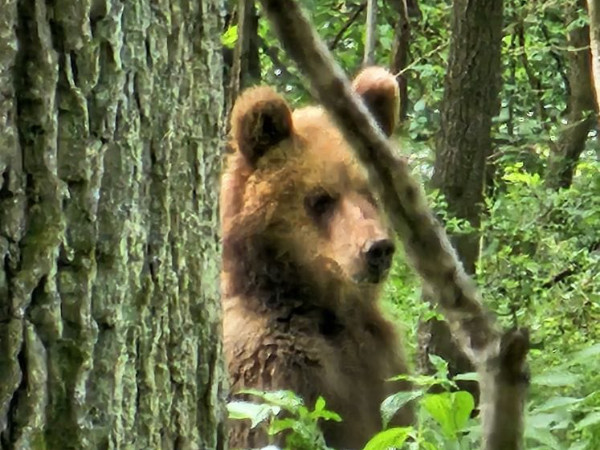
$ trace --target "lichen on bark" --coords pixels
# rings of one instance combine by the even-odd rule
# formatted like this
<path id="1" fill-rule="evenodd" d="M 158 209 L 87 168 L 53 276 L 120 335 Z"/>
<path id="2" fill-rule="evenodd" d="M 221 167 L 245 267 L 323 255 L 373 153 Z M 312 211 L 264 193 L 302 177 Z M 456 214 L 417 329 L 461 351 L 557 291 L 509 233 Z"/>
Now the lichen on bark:
<path id="1" fill-rule="evenodd" d="M 222 444 L 223 402 L 218 275 L 219 256 L 217 190 L 222 132 L 221 109 L 213 107 L 222 103 L 222 66 L 219 46 L 221 1 L 65 1 L 5 1 L 0 9 L 0 258 L 0 440 L 4 448 L 219 448 Z"/>

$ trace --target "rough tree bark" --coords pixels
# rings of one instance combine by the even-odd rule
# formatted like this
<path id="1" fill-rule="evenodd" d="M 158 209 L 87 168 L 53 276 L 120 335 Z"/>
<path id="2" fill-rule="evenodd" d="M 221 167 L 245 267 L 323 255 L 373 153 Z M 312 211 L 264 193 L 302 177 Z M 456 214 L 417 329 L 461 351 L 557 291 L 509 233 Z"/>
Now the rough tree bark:
<path id="1" fill-rule="evenodd" d="M 153 2 L 147 0 L 88 2 L 52 0 L 7 0 L 0 5 L 0 345 L 0 447 L 22 449 L 169 448 L 221 448 L 223 441 L 224 398 L 218 286 L 219 252 L 216 203 L 222 129 L 220 109 L 223 100 L 220 43 L 220 0 Z"/>
<path id="2" fill-rule="evenodd" d="M 286 50 L 309 79 L 314 94 L 337 122 L 347 139 L 353 143 L 357 156 L 369 171 L 373 187 L 380 196 L 393 225 L 403 243 L 407 254 L 431 295 L 450 323 L 452 334 L 475 365 L 481 377 L 482 395 L 483 447 L 488 450 L 522 449 L 523 411 L 528 381 L 528 377 L 525 359 L 528 351 L 528 333 L 524 330 L 499 331 L 483 307 L 471 282 L 452 249 L 445 233 L 425 203 L 423 192 L 411 176 L 406 160 L 395 157 L 393 147 L 380 131 L 364 105 L 353 93 L 347 79 L 311 26 L 294 0 L 261 0 Z"/>
<path id="3" fill-rule="evenodd" d="M 437 144 L 433 183 L 445 197 L 451 215 L 467 220 L 475 229 L 479 226 L 484 193 L 486 159 L 491 153 L 491 133 L 492 119 L 499 107 L 498 97 L 501 81 L 502 0 L 456 0 L 453 6 L 452 26 L 448 65 L 441 111 L 441 128 Z M 431 353 L 439 355 L 448 361 L 452 374 L 473 371 L 473 366 L 450 337 L 447 323 L 434 319 L 420 325 L 419 334 L 420 364 L 422 371 L 430 369 L 427 355 Z M 450 237 L 467 272 L 473 274 L 479 251 L 479 234 L 475 232 Z M 467 389 L 478 398 L 478 390 L 475 382 L 460 383 L 462 388 Z"/>
<path id="4" fill-rule="evenodd" d="M 592 74 L 590 43 L 590 29 L 588 25 L 571 30 L 568 35 L 568 43 L 570 48 L 568 52 L 568 77 L 570 89 L 568 101 L 567 123 L 561 131 L 554 151 L 551 155 L 545 180 L 546 184 L 553 189 L 568 188 L 571 184 L 574 172 L 588 137 L 589 133 L 596 123 L 596 116 L 594 112 L 596 107 Z M 585 0 L 580 0 L 578 7 L 585 8 Z M 571 18 L 577 17 L 574 10 L 570 15 Z"/>
<path id="5" fill-rule="evenodd" d="M 499 107 L 498 95 L 501 83 L 502 0 L 456 0 L 454 4 L 448 66 L 441 109 L 441 128 L 437 144 L 433 183 L 446 198 L 450 212 L 454 215 L 468 221 L 475 227 L 479 226 L 483 199 L 486 159 L 492 149 L 491 132 L 492 118 L 496 115 Z M 455 236 L 453 241 L 467 272 L 473 273 L 478 255 L 478 234 L 470 234 L 466 236 Z"/>

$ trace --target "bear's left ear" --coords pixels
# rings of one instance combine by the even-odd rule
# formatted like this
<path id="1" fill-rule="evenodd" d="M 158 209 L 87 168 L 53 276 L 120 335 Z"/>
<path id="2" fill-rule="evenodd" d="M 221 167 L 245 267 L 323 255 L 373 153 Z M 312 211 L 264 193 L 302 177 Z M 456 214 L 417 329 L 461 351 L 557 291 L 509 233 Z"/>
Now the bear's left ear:
<path id="1" fill-rule="evenodd" d="M 251 88 L 242 93 L 235 103 L 231 117 L 231 132 L 240 152 L 244 155 L 248 162 L 253 165 L 271 148 L 292 135 L 292 114 L 287 102 L 271 88 L 263 86 Z"/>
<path id="2" fill-rule="evenodd" d="M 392 134 L 397 123 L 399 111 L 399 90 L 397 82 L 394 76 L 384 68 L 374 66 L 366 68 L 360 72 L 354 80 L 353 85 L 354 91 L 361 96 L 384 133 L 388 136 Z"/>

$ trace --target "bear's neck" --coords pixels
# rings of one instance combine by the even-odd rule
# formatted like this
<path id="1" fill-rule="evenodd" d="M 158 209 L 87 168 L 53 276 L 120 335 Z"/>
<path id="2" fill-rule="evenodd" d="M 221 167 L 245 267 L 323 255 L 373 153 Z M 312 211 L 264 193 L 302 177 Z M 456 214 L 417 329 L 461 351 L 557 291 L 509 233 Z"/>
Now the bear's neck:
<path id="1" fill-rule="evenodd" d="M 338 295 L 331 289 L 324 290 L 311 274 L 316 268 L 303 267 L 295 262 L 274 245 L 270 245 L 267 241 L 255 237 L 251 239 L 235 241 L 224 239 L 223 246 L 223 264 L 227 279 L 223 294 L 227 297 L 241 297 L 256 303 L 255 307 L 268 310 L 274 313 L 278 311 L 282 314 L 288 314 L 290 309 L 303 308 L 327 308 L 329 302 Z"/>

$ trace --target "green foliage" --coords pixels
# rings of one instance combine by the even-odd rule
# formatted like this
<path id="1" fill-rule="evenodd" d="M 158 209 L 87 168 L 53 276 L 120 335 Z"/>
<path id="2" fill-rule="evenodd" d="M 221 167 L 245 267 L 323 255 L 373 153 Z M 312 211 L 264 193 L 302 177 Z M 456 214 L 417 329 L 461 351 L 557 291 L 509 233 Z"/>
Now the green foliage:
<path id="1" fill-rule="evenodd" d="M 489 158 L 492 182 L 485 201 L 481 232 L 481 251 L 476 278 L 487 307 L 496 313 L 503 327 L 528 326 L 533 344 L 529 358 L 532 375 L 526 422 L 527 448 L 588 449 L 600 448 L 600 360 L 595 344 L 600 343 L 600 151 L 595 130 L 585 146 L 570 188 L 557 191 L 546 188 L 544 170 L 566 123 L 568 90 L 567 71 L 569 53 L 575 50 L 569 44 L 568 33 L 586 23 L 586 13 L 576 0 L 546 0 L 531 2 L 506 0 L 504 37 L 502 43 L 502 86 L 499 109 L 492 131 L 494 149 Z M 418 1 L 420 15 L 410 17 L 410 60 L 403 72 L 408 81 L 408 117 L 400 134 L 400 146 L 425 184 L 432 177 L 435 137 L 438 132 L 450 37 L 452 1 Z M 462 422 L 465 415 L 453 417 L 457 402 L 468 411 L 468 404 L 462 394 L 449 393 L 455 380 L 449 380 L 443 362 L 433 359 L 436 377 L 413 377 L 415 391 L 397 394 L 385 400 L 381 411 L 386 424 L 397 409 L 411 400 L 418 402 L 418 425 L 413 429 L 386 429 L 369 448 L 382 448 L 409 438 L 411 448 L 467 448 L 477 440 L 478 428 Z M 356 0 L 302 0 L 325 43 L 334 45 L 333 54 L 346 72 L 353 75 L 361 66 L 365 17 L 363 10 L 351 24 L 347 23 L 362 2 Z M 416 354 L 418 322 L 440 314 L 422 300 L 418 278 L 400 253 L 385 287 L 386 306 L 396 322 L 402 326 L 409 355 Z M 276 50 L 280 66 L 261 47 L 262 81 L 276 86 L 298 105 L 311 99 L 293 63 L 285 56 L 266 20 L 259 20 L 259 33 L 265 46 Z M 379 2 L 377 63 L 389 67 L 398 17 L 390 2 Z M 452 234 L 473 232 L 468 223 L 448 214 L 446 202 L 435 190 L 428 189 L 428 197 L 441 221 Z M 429 398 L 428 390 L 433 385 L 448 391 Z"/>
<path id="2" fill-rule="evenodd" d="M 381 446 L 366 447 L 376 449 L 387 449 L 390 445 L 388 440 L 394 435 L 390 430 L 397 430 L 399 438 L 394 445 L 399 448 L 407 437 L 410 437 L 410 442 L 406 444 L 412 449 L 431 449 L 444 448 L 453 449 L 470 448 L 469 446 L 478 435 L 476 431 L 466 435 L 467 425 L 477 430 L 477 425 L 469 418 L 475 406 L 472 394 L 464 391 L 457 391 L 456 380 L 449 377 L 447 362 L 435 355 L 429 355 L 430 361 L 437 372 L 433 375 L 402 375 L 392 378 L 396 380 L 409 380 L 415 387 L 412 391 L 397 393 L 385 399 L 381 406 L 382 419 L 385 427 L 396 412 L 410 401 L 417 400 L 417 415 L 418 421 L 415 427 L 385 430 L 378 434 L 369 442 L 370 446 L 381 441 Z M 473 379 L 474 374 L 465 375 L 462 379 Z M 435 388 L 435 392 L 431 392 L 430 388 Z"/>
<path id="3" fill-rule="evenodd" d="M 481 226 L 483 241 L 477 276 L 485 303 L 497 313 L 504 327 L 525 326 L 530 328 L 533 344 L 529 359 L 533 376 L 527 408 L 526 427 L 527 448 L 580 449 L 599 449 L 600 441 L 600 341 L 600 248 L 600 164 L 586 157 L 579 165 L 572 187 L 557 192 L 546 188 L 539 174 L 526 171 L 522 162 L 505 166 L 495 196 L 486 200 L 486 215 Z M 427 319 L 432 314 L 420 300 L 418 282 L 414 276 L 404 271 L 410 270 L 401 259 L 394 268 L 386 293 L 406 329 L 414 333 L 419 319 Z M 440 217 L 449 223 L 443 200 L 434 192 L 431 197 Z M 451 227 L 454 233 L 469 230 L 459 220 Z M 413 346 L 417 337 L 409 333 L 407 342 Z M 439 377 L 444 375 L 439 362 L 434 362 Z"/>
<path id="4" fill-rule="evenodd" d="M 232 25 L 222 34 L 221 38 L 221 42 L 225 47 L 230 48 L 234 48 L 238 38 L 238 25 Z"/>
<path id="5" fill-rule="evenodd" d="M 456 389 L 455 381 L 448 377 L 447 363 L 440 358 L 432 354 L 431 361 L 438 371 L 432 376 L 419 375 L 415 376 L 401 375 L 394 378 L 408 380 L 417 388 L 412 391 L 397 393 L 385 399 L 381 406 L 381 412 L 385 427 L 365 445 L 364 450 L 386 450 L 391 447 L 400 448 L 405 442 L 412 449 L 467 448 L 472 439 L 473 434 L 465 434 L 468 425 L 474 426 L 470 418 L 474 405 L 474 400 L 468 392 L 461 391 L 449 392 L 448 389 Z M 253 390 L 246 390 L 239 392 L 257 397 L 263 402 L 232 401 L 228 404 L 229 418 L 237 420 L 250 420 L 252 428 L 266 423 L 268 435 L 273 436 L 286 430 L 285 449 L 294 450 L 324 450 L 328 448 L 318 427 L 319 419 L 338 421 L 342 420 L 339 415 L 326 409 L 325 401 L 322 397 L 316 401 L 314 409 L 310 411 L 299 397 L 290 391 L 265 392 Z M 418 401 L 418 425 L 414 427 L 401 427 L 387 428 L 387 424 L 397 411 L 408 403 L 414 400 Z M 427 393 L 432 386 L 446 391 L 439 393 Z"/>
<path id="6" fill-rule="evenodd" d="M 245 401 L 233 401 L 228 404 L 229 419 L 238 420 L 250 420 L 252 429 L 262 423 L 268 423 L 267 433 L 270 437 L 286 432 L 285 440 L 287 449 L 300 450 L 328 450 L 318 424 L 318 420 L 326 420 L 341 421 L 340 416 L 334 412 L 327 410 L 325 401 L 322 397 L 318 398 L 312 411 L 305 406 L 303 400 L 291 391 L 283 391 L 267 392 L 249 389 L 240 391 L 240 394 L 245 394 L 257 397 L 264 402 L 256 403 Z"/>
<path id="7" fill-rule="evenodd" d="M 392 448 L 400 448 L 411 435 L 412 428 L 408 427 L 398 427 L 394 428 L 388 429 L 377 434 L 368 442 L 364 448 L 364 450 L 386 450 Z"/>

